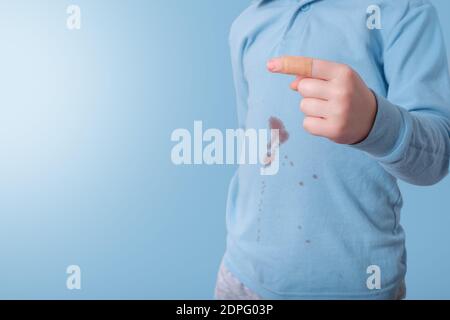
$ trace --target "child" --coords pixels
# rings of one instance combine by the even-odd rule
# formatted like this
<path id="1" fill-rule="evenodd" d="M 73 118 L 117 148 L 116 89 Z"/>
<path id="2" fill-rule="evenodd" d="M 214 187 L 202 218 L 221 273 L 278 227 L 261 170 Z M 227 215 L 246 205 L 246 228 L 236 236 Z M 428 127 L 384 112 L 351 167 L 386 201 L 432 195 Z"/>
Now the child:
<path id="1" fill-rule="evenodd" d="M 428 0 L 260 0 L 254 2 L 233 24 L 230 40 L 238 103 L 239 126 L 243 128 L 267 128 L 269 119 L 275 117 L 284 123 L 290 137 L 279 149 L 281 168 L 276 176 L 262 176 L 256 166 L 242 165 L 231 181 L 227 210 L 227 247 L 217 282 L 216 299 L 402 299 L 405 295 L 406 254 L 404 232 L 399 222 L 402 199 L 397 183 L 397 178 L 420 186 L 432 185 L 444 178 L 448 172 L 450 148 L 450 84 L 446 53 L 436 12 Z M 368 19 L 377 19 L 372 25 Z"/>

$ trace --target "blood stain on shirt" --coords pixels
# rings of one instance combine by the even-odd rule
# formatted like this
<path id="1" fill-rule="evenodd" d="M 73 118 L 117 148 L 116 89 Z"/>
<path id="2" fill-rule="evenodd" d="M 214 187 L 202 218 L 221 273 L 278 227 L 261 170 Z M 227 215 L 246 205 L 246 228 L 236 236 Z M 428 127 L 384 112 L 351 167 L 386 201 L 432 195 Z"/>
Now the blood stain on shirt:
<path id="1" fill-rule="evenodd" d="M 284 125 L 283 121 L 278 118 L 274 117 L 271 117 L 269 120 L 269 126 L 271 130 L 278 130 L 279 134 L 279 144 L 281 145 L 285 143 L 289 138 L 289 134 Z"/>
<path id="2" fill-rule="evenodd" d="M 267 154 L 266 158 L 264 162 L 265 163 L 265 167 L 269 167 L 272 163 L 274 161 L 274 157 L 276 149 L 280 147 L 280 146 L 288 141 L 289 137 L 289 133 L 286 129 L 284 124 L 282 120 L 273 116 L 269 118 L 269 126 L 270 130 L 278 130 L 278 137 L 272 137 L 272 140 L 268 143 L 267 148 Z M 284 166 L 286 164 L 281 164 Z M 285 158 L 287 159 L 287 155 Z"/>
<path id="3" fill-rule="evenodd" d="M 259 200 L 258 207 L 257 227 L 258 229 L 257 228 L 256 242 L 259 243 L 261 239 L 261 222 L 262 218 L 264 201 L 263 197 L 267 186 L 266 185 L 265 181 L 263 180 L 261 183 L 260 194 L 261 196 Z"/>
<path id="4" fill-rule="evenodd" d="M 318 175 L 314 174 L 313 177 L 313 179 L 318 180 L 319 179 Z"/>

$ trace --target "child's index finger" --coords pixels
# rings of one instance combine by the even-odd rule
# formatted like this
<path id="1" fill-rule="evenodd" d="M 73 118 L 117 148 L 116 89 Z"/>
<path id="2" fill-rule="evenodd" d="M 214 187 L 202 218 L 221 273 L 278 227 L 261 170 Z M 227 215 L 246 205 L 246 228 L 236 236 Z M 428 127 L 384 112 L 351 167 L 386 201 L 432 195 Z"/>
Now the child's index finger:
<path id="1" fill-rule="evenodd" d="M 315 78 L 325 80 L 332 80 L 338 74 L 337 69 L 338 71 L 339 64 L 322 60 L 298 56 L 282 56 L 284 57 L 274 58 L 268 62 L 267 67 L 270 72 L 292 75 L 308 78 Z"/>

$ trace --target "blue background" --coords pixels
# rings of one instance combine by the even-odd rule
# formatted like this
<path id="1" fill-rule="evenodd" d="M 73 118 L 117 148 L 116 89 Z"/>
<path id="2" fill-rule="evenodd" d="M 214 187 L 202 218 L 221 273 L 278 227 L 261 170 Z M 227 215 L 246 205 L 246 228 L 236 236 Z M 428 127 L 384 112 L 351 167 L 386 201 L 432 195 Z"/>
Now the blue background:
<path id="1" fill-rule="evenodd" d="M 106 298 L 145 299 L 211 298 L 217 270 L 225 245 L 225 203 L 229 180 L 235 168 L 228 166 L 195 166 L 175 167 L 170 160 L 172 130 L 179 128 L 193 129 L 193 120 L 203 120 L 205 126 L 222 129 L 237 127 L 227 39 L 231 22 L 249 2 L 241 0 L 152 0 L 75 0 L 82 10 L 82 30 L 69 32 L 66 27 L 68 1 L 44 0 L 0 1 L 0 298 L 77 299 Z M 408 284 L 409 298 L 450 298 L 450 178 L 434 187 L 420 188 L 402 184 L 405 201 L 403 224 L 406 229 L 409 261 Z M 66 267 L 72 263 L 82 268 L 82 291 L 69 291 L 66 287 Z M 450 48 L 450 1 L 436 0 L 447 42 Z"/>

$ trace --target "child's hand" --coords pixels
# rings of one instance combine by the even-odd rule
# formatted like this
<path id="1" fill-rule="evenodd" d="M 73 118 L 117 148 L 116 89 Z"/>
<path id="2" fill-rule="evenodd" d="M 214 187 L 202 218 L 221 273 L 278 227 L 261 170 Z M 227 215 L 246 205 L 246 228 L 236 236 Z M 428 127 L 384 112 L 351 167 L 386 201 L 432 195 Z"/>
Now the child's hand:
<path id="1" fill-rule="evenodd" d="M 367 138 L 374 124 L 377 111 L 377 104 L 375 96 L 356 72 L 346 65 L 303 57 L 282 57 L 271 60 L 267 66 L 270 72 L 294 75 L 298 78 L 291 84 L 291 88 L 299 92 L 304 98 L 300 105 L 301 111 L 305 113 L 304 128 L 311 134 L 328 138 L 337 143 L 344 144 L 356 144 Z"/>

